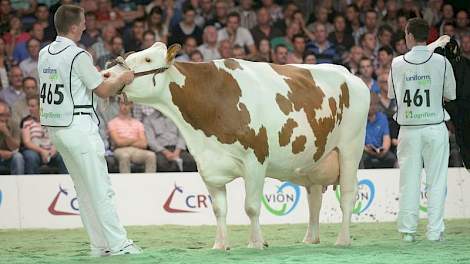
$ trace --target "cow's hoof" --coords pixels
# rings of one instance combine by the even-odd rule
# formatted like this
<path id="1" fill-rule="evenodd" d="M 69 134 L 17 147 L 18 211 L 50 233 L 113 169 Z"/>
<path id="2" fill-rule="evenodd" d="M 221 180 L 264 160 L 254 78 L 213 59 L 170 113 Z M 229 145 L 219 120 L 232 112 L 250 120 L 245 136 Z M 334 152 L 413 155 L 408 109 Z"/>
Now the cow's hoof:
<path id="1" fill-rule="evenodd" d="M 250 241 L 248 245 L 248 248 L 259 249 L 260 249 L 260 250 L 268 247 L 269 246 L 267 242 L 257 241 L 256 242 Z"/>
<path id="2" fill-rule="evenodd" d="M 338 239 L 335 244 L 335 246 L 342 247 L 347 247 L 351 246 L 351 240 L 349 239 Z"/>
<path id="3" fill-rule="evenodd" d="M 214 245 L 212 249 L 217 250 L 222 250 L 226 251 L 230 250 L 230 247 L 224 243 L 219 242 L 215 242 L 217 243 L 214 243 Z"/>
<path id="4" fill-rule="evenodd" d="M 303 243 L 308 244 L 320 244 L 320 240 L 319 238 L 315 239 L 311 238 L 304 238 Z"/>

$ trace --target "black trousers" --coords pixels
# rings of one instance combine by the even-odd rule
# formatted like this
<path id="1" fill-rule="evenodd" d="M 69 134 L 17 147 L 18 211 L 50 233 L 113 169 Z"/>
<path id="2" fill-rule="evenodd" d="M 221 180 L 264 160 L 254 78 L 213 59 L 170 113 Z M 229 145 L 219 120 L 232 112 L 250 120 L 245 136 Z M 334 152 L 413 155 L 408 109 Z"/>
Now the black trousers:
<path id="1" fill-rule="evenodd" d="M 179 172 L 180 170 L 176 162 L 172 160 L 168 160 L 162 153 L 163 152 L 158 152 L 157 155 L 157 172 Z M 197 170 L 197 166 L 195 161 L 191 154 L 187 151 L 186 150 L 182 150 L 180 156 L 180 157 L 183 161 L 183 171 L 186 172 L 196 172 Z M 175 151 L 175 146 L 166 146 L 165 148 L 171 151 Z"/>

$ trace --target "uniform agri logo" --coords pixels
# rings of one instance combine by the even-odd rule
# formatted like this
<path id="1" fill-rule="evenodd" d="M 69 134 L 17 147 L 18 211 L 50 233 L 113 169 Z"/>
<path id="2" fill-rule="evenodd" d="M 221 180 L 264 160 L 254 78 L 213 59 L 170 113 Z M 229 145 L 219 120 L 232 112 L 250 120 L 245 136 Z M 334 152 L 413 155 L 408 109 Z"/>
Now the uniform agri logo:
<path id="1" fill-rule="evenodd" d="M 432 112 L 430 112 L 416 113 L 410 110 L 406 110 L 408 111 L 405 111 L 405 118 L 408 119 L 419 119 L 432 118 L 436 116 L 436 113 Z"/>
<path id="2" fill-rule="evenodd" d="M 362 179 L 358 184 L 358 190 L 355 205 L 352 212 L 359 215 L 368 209 L 371 205 L 375 197 L 375 187 L 372 181 L 368 179 Z M 339 202 L 341 197 L 340 188 L 337 188 L 336 192 L 336 196 Z"/>
<path id="3" fill-rule="evenodd" d="M 63 188 L 59 185 L 59 190 L 48 208 L 48 211 L 53 215 L 79 215 L 79 208 L 78 201 L 77 197 L 72 197 L 72 195 L 69 196 L 69 192 L 65 189 Z"/>
<path id="4" fill-rule="evenodd" d="M 406 76 L 405 79 L 407 81 L 415 81 L 421 86 L 426 86 L 430 84 L 431 82 L 431 76 L 429 75 L 421 75 L 415 74 L 411 76 Z"/>
<path id="5" fill-rule="evenodd" d="M 163 206 L 164 210 L 169 213 L 197 213 L 200 209 L 204 209 L 209 208 L 209 206 L 212 202 L 211 196 L 207 194 L 184 193 L 182 186 L 177 186 L 175 182 L 175 185 L 173 189 L 170 193 L 168 197 Z"/>
<path id="6" fill-rule="evenodd" d="M 262 203 L 267 210 L 272 214 L 276 216 L 283 216 L 288 214 L 293 211 L 296 207 L 300 199 L 300 187 L 289 182 L 285 182 L 281 185 L 276 187 L 278 188 L 272 193 L 264 193 L 262 197 Z"/>

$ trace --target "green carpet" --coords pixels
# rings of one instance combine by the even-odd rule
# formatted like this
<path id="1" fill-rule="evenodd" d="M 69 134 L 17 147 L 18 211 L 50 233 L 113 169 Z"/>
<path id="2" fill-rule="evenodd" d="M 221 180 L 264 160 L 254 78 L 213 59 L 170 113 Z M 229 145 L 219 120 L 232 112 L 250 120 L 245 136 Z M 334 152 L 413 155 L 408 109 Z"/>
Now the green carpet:
<path id="1" fill-rule="evenodd" d="M 226 252 L 211 250 L 215 230 L 213 226 L 188 227 L 184 226 L 139 226 L 127 227 L 129 237 L 145 250 L 141 255 L 95 258 L 89 257 L 87 239 L 83 229 L 59 230 L 48 230 L 42 229 L 18 231 L 14 230 L 0 230 L 0 263 L 144 263 L 269 263 L 355 263 L 359 264 L 374 263 L 391 263 L 395 264 L 416 263 L 470 263 L 470 219 L 446 221 L 445 242 L 431 242 L 426 240 L 424 234 L 425 221 L 421 222 L 417 243 L 403 243 L 395 229 L 395 223 L 352 224 L 353 246 L 346 248 L 337 248 L 334 244 L 339 228 L 339 224 L 321 224 L 321 245 L 303 245 L 302 241 L 306 225 L 264 225 L 262 228 L 265 239 L 269 242 L 269 248 L 261 251 L 246 248 L 248 233 L 248 226 L 230 226 L 229 231 L 231 250 Z"/>

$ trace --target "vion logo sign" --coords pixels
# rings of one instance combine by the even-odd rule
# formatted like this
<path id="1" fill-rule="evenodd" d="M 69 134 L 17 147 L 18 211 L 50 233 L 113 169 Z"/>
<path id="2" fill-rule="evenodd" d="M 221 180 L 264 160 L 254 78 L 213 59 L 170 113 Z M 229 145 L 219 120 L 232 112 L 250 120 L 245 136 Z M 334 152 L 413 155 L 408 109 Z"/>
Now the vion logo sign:
<path id="1" fill-rule="evenodd" d="M 263 194 L 262 199 L 262 203 L 267 210 L 267 211 L 276 216 L 283 216 L 288 214 L 293 211 L 296 207 L 300 199 L 300 193 L 301 195 L 300 187 L 289 182 L 285 182 L 281 185 L 276 187 L 276 189 L 272 192 L 268 192 Z"/>

